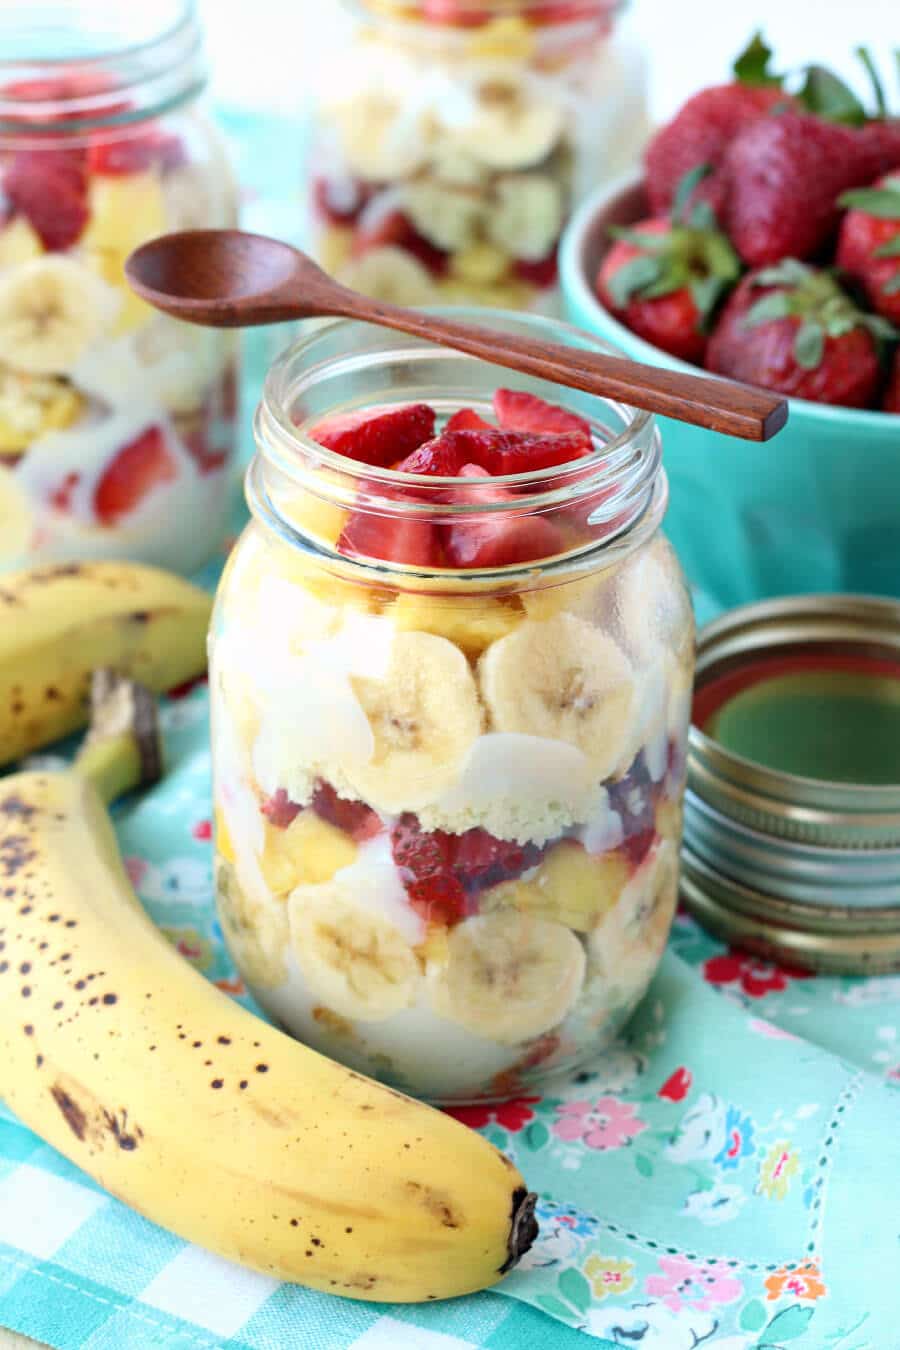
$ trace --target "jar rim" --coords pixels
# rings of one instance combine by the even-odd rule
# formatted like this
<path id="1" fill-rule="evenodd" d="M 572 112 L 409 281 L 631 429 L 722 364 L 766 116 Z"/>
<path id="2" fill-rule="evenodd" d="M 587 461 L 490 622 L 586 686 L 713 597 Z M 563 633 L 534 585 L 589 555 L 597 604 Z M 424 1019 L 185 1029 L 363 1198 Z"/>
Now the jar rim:
<path id="1" fill-rule="evenodd" d="M 17 19 L 13 32 L 6 36 L 0 24 L 0 135 L 21 139 L 33 136 L 45 145 L 50 138 L 66 138 L 101 127 L 123 126 L 165 113 L 198 95 L 207 84 L 197 0 L 159 0 L 159 4 L 124 7 L 106 0 L 96 0 L 92 14 L 85 15 L 84 1 L 58 0 L 29 5 L 30 24 Z M 72 49 L 65 48 L 67 35 Z"/>
<path id="2" fill-rule="evenodd" d="M 488 364 L 446 347 L 393 333 L 356 320 L 340 319 L 325 323 L 281 352 L 268 374 L 253 424 L 258 453 L 246 479 L 250 508 L 299 543 L 305 538 L 292 521 L 285 521 L 266 486 L 267 470 L 294 489 L 305 489 L 333 504 L 349 508 L 363 500 L 368 511 L 389 516 L 449 521 L 462 515 L 492 517 L 545 511 L 607 492 L 587 523 L 621 520 L 620 528 L 560 555 L 564 567 L 586 553 L 634 546 L 645 522 L 656 528 L 665 510 L 667 495 L 659 432 L 652 414 L 609 399 L 595 399 L 623 421 L 622 431 L 601 438 L 601 426 L 591 418 L 598 435 L 594 450 L 583 458 L 531 472 L 493 476 L 488 480 L 493 488 L 512 489 L 504 498 L 478 502 L 448 499 L 453 488 L 465 484 L 472 491 L 474 479 L 463 477 L 439 477 L 370 466 L 323 447 L 302 429 L 305 422 L 385 404 L 363 399 L 296 422 L 289 411 L 295 399 L 331 373 L 352 374 L 353 361 L 370 371 L 379 361 L 455 360 L 482 368 Z M 515 325 L 593 350 L 615 353 L 605 342 L 560 320 L 537 315 L 469 307 L 428 306 L 424 311 L 465 320 Z M 370 332 L 381 345 L 378 351 L 316 360 L 315 346 L 354 333 Z M 542 564 L 530 563 L 521 569 L 532 574 Z M 515 569 L 506 567 L 501 574 L 510 576 Z M 441 397 L 427 399 L 440 407 Z M 458 395 L 444 403 L 459 402 Z"/>

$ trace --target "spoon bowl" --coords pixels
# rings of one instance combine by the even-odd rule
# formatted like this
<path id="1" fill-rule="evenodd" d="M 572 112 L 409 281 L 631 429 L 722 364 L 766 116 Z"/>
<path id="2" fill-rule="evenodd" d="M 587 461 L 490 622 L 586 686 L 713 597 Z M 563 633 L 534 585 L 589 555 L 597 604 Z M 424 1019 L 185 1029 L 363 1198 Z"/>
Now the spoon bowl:
<path id="1" fill-rule="evenodd" d="M 766 441 L 786 424 L 788 404 L 780 395 L 716 377 L 670 370 L 558 344 L 543 343 L 376 300 L 347 288 L 327 275 L 305 254 L 284 241 L 236 230 L 208 230 L 164 235 L 143 245 L 126 260 L 126 275 L 134 291 L 150 304 L 176 318 L 204 326 L 236 328 L 325 316 L 345 317 L 385 326 L 464 352 L 485 361 L 700 426 L 753 441 Z"/>

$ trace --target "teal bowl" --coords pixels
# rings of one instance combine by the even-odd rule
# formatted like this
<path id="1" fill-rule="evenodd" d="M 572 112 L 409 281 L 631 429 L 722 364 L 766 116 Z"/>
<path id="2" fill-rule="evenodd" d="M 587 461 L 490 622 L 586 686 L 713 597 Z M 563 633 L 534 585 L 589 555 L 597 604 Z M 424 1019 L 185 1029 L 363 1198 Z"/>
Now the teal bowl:
<path id="1" fill-rule="evenodd" d="M 900 416 L 876 411 L 839 408 L 792 398 L 787 426 L 766 444 L 754 444 L 661 417 L 665 463 L 672 493 L 665 528 L 692 582 L 717 607 L 728 607 L 778 595 L 820 592 L 855 592 L 900 597 Z M 641 181 L 634 176 L 590 197 L 570 221 L 561 247 L 561 281 L 567 318 L 635 360 L 686 371 L 695 369 L 637 337 L 608 312 L 594 294 L 593 283 L 608 244 L 607 226 L 632 223 L 648 213 Z"/>

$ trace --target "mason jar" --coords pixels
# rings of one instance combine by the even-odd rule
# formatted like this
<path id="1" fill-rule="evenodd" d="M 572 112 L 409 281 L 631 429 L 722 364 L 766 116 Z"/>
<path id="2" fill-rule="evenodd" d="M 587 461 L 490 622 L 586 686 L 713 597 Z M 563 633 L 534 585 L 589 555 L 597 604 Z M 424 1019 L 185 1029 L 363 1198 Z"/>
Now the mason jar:
<path id="1" fill-rule="evenodd" d="M 555 311 L 558 243 L 572 204 L 635 162 L 649 131 L 642 50 L 616 28 L 623 0 L 586 0 L 552 5 L 539 0 L 425 0 L 415 3 L 369 0 L 354 6 L 359 18 L 355 35 L 326 69 L 315 104 L 308 186 L 315 249 L 322 264 L 341 280 L 380 299 L 407 304 L 448 303 Z"/>
<path id="2" fill-rule="evenodd" d="M 126 285 L 123 261 L 142 242 L 166 232 L 236 223 L 236 192 L 222 145 L 198 103 L 204 81 L 200 30 L 193 0 L 146 0 L 135 6 L 112 5 L 106 0 L 55 0 L 0 8 L 0 569 L 87 558 L 135 559 L 190 573 L 214 553 L 225 529 L 236 437 L 236 351 L 234 335 L 180 324 L 141 302 Z"/>
<path id="3" fill-rule="evenodd" d="M 247 477 L 252 520 L 231 554 L 217 597 L 210 648 L 217 902 L 224 937 L 258 1003 L 294 1035 L 336 1059 L 406 1091 L 444 1102 L 500 1098 L 594 1055 L 614 1038 L 644 993 L 662 954 L 675 906 L 694 642 L 691 608 L 679 565 L 659 529 L 668 499 L 658 434 L 652 416 L 360 323 L 329 324 L 285 352 L 269 374 L 255 426 L 258 452 Z M 589 452 L 579 459 L 513 475 L 436 477 L 358 462 L 318 443 L 325 427 L 356 425 L 344 415 L 422 406 L 439 428 L 463 407 L 488 421 L 498 381 L 576 411 L 590 426 Z M 508 332 L 598 350 L 601 343 L 552 319 L 507 313 L 489 318 Z"/>

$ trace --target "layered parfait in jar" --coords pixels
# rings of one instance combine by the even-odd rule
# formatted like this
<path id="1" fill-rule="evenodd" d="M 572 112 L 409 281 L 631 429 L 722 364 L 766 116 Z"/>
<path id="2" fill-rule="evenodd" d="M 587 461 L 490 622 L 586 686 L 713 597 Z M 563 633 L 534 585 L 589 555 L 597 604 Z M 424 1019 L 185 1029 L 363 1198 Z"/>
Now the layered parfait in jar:
<path id="1" fill-rule="evenodd" d="M 272 371 L 257 419 L 258 454 L 247 483 L 253 519 L 230 559 L 218 595 L 211 648 L 217 904 L 225 939 L 254 997 L 288 1031 L 333 1057 L 407 1091 L 445 1102 L 500 1098 L 599 1052 L 616 1035 L 644 993 L 661 956 L 675 907 L 693 652 L 692 611 L 678 563 L 659 529 L 667 498 L 658 437 L 651 416 L 520 376 L 514 388 L 497 387 L 497 369 L 453 352 L 341 322 L 289 350 Z M 593 340 L 553 321 L 507 315 L 491 319 L 513 331 L 595 348 Z"/>
<path id="2" fill-rule="evenodd" d="M 643 58 L 638 48 L 614 30 L 622 0 L 589 0 L 550 4 L 528 0 L 374 0 L 356 7 L 361 17 L 356 36 L 326 72 L 315 110 L 309 181 L 310 205 L 319 260 L 342 281 L 378 298 L 406 304 L 461 303 L 552 311 L 556 303 L 557 246 L 572 203 L 635 162 L 648 132 Z"/>
<path id="3" fill-rule="evenodd" d="M 186 326 L 157 313 L 134 295 L 125 282 L 124 263 L 132 249 L 164 232 L 235 224 L 237 194 L 217 135 L 194 104 L 201 80 L 192 8 L 185 3 L 181 23 L 154 42 L 144 32 L 153 8 L 137 26 L 144 46 L 109 50 L 99 35 L 89 57 L 41 62 L 16 58 L 24 26 L 6 36 L 0 19 L 0 569 L 83 558 L 132 558 L 192 572 L 214 552 L 225 529 L 236 427 L 236 347 L 233 335 Z M 68 35 L 75 47 L 91 46 L 90 15 L 98 6 L 83 7 L 84 30 Z"/>

